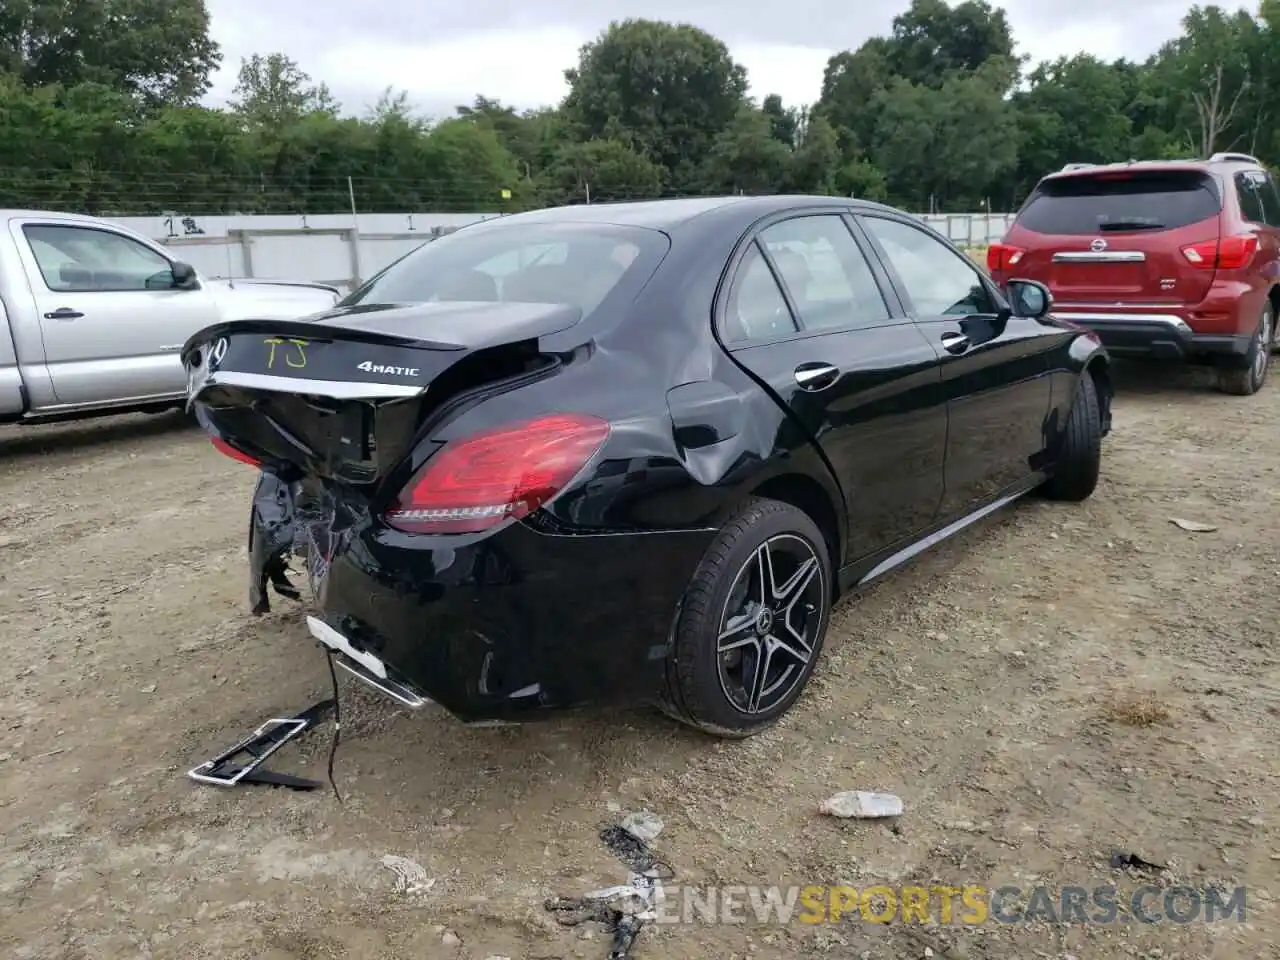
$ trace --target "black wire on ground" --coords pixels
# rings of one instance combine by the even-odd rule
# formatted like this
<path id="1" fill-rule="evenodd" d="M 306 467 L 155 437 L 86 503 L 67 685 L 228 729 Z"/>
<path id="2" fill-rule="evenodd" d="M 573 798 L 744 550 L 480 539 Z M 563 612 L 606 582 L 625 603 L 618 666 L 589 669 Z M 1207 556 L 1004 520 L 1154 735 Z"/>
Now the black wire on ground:
<path id="1" fill-rule="evenodd" d="M 334 775 L 334 766 L 336 754 L 340 741 L 340 731 L 341 723 L 339 690 L 334 661 L 335 652 L 326 650 L 326 659 L 331 679 L 334 709 L 333 735 L 329 752 L 327 766 L 328 781 L 339 806 L 343 805 L 343 800 L 336 783 Z"/>

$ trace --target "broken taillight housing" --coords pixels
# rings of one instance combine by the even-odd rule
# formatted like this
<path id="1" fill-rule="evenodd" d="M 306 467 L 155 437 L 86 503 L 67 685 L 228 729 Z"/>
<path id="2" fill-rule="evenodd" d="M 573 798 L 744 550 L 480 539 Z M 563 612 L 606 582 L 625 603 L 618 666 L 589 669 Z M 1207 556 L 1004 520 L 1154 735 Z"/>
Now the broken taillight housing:
<path id="1" fill-rule="evenodd" d="M 428 533 L 471 533 L 489 529 L 508 519 L 524 517 L 552 499 L 574 479 L 603 446 L 611 430 L 607 421 L 581 414 L 556 414 L 502 426 L 449 442 L 427 461 L 383 516 L 387 524 L 402 531 Z"/>
<path id="2" fill-rule="evenodd" d="M 260 461 L 237 449 L 217 436 L 210 439 L 213 446 L 222 453 L 227 456 L 240 462 L 257 467 L 261 466 Z"/>
<path id="3" fill-rule="evenodd" d="M 993 243 L 987 247 L 987 266 L 990 273 L 1010 269 L 1018 264 L 1025 254 L 1025 250 L 1014 246 L 1002 243 Z"/>
<path id="4" fill-rule="evenodd" d="M 1202 269 L 1240 269 L 1249 265 L 1258 249 L 1258 237 L 1253 233 L 1226 236 L 1218 240 L 1211 240 L 1182 247 L 1181 252 L 1188 263 L 1194 267 Z"/>

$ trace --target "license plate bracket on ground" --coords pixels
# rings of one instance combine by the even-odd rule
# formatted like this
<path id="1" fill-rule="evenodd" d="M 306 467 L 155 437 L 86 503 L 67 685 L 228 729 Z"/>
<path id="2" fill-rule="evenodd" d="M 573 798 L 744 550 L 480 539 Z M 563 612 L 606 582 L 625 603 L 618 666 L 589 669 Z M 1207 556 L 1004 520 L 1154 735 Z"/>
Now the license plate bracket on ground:
<path id="1" fill-rule="evenodd" d="M 209 760 L 188 771 L 188 777 L 197 782 L 220 787 L 229 787 L 258 782 L 309 789 L 311 782 L 281 774 L 270 774 L 260 769 L 268 758 L 308 729 L 335 705 L 333 700 L 326 700 L 294 717 L 269 719 L 238 743 Z"/>

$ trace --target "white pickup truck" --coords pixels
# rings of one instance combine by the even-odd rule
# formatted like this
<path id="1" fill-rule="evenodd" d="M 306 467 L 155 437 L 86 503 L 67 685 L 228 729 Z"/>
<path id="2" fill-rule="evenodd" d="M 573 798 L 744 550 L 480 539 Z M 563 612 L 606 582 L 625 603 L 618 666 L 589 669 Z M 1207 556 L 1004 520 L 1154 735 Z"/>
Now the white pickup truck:
<path id="1" fill-rule="evenodd" d="M 139 410 L 158 410 L 185 405 L 187 377 L 178 354 L 189 335 L 215 322 L 238 319 L 296 319 L 325 310 L 341 299 L 338 290 L 320 284 L 204 278 L 158 243 L 118 225 L 91 217 L 36 211 L 0 210 L 0 397 L 0 422 L 44 422 Z"/>

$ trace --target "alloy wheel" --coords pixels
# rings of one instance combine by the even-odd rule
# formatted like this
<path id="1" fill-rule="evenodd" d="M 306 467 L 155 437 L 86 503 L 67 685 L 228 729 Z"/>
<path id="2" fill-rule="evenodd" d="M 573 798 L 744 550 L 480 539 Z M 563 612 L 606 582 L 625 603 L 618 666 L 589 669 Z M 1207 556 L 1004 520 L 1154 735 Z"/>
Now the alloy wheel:
<path id="1" fill-rule="evenodd" d="M 1257 337 L 1253 374 L 1255 382 L 1260 384 L 1265 376 L 1270 359 L 1270 345 L 1272 341 L 1272 311 L 1269 307 L 1264 310 Z"/>
<path id="2" fill-rule="evenodd" d="M 716 653 L 720 684 L 726 698 L 741 713 L 751 715 L 767 712 L 787 698 L 803 680 L 814 657 L 827 586 L 814 546 L 795 534 L 778 534 L 761 544 L 738 572 L 731 587 L 720 622 Z"/>

